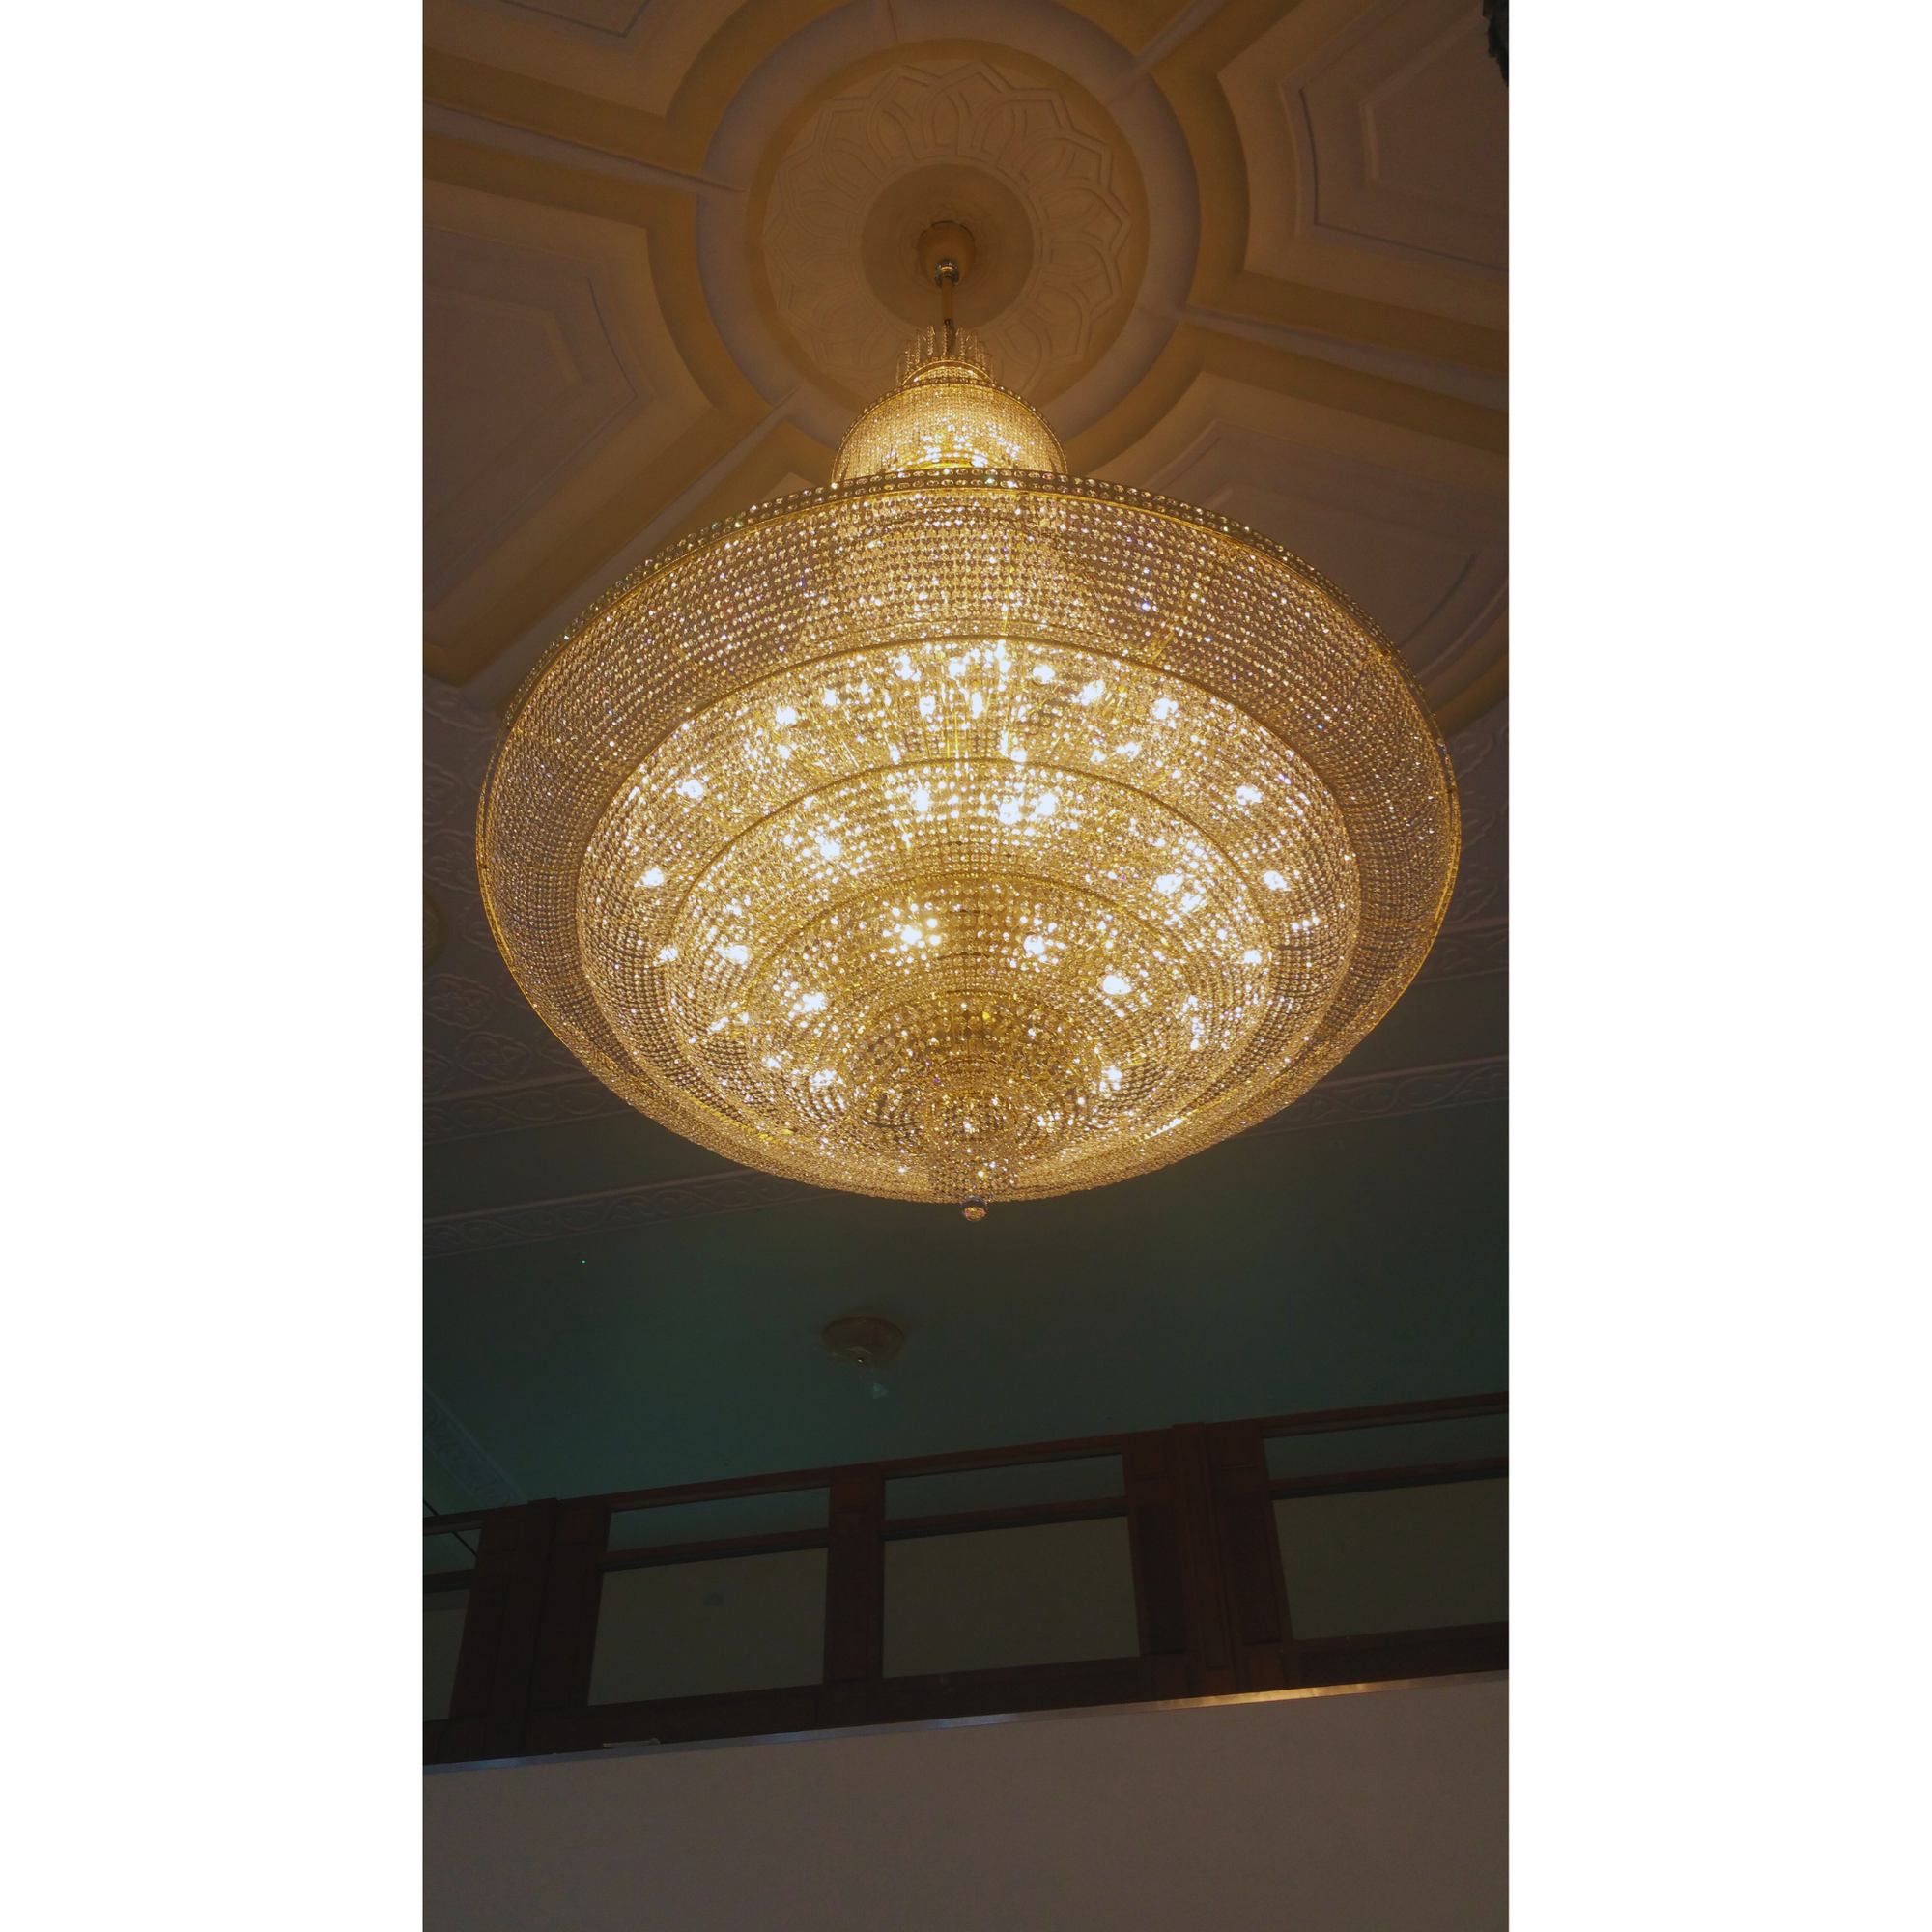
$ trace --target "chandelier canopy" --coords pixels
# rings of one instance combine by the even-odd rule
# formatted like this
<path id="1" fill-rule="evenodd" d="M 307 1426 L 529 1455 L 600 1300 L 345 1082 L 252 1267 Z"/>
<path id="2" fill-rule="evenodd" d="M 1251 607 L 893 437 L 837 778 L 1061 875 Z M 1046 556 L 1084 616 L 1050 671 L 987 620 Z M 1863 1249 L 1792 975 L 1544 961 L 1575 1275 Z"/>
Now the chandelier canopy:
<path id="1" fill-rule="evenodd" d="M 838 1189 L 967 1206 L 1085 1189 L 1156 1168 L 1269 1117 L 1331 1067 L 1387 1012 L 1430 950 L 1453 887 L 1460 835 L 1454 778 L 1426 703 L 1389 641 L 1343 594 L 1275 544 L 1221 517 L 1119 485 L 1068 476 L 1055 435 L 949 322 L 911 346 L 899 385 L 859 416 L 838 450 L 832 482 L 723 522 L 639 567 L 574 625 L 520 691 L 482 799 L 477 848 L 485 900 L 505 959 L 538 1012 L 595 1076 L 651 1118 L 740 1163 Z"/>

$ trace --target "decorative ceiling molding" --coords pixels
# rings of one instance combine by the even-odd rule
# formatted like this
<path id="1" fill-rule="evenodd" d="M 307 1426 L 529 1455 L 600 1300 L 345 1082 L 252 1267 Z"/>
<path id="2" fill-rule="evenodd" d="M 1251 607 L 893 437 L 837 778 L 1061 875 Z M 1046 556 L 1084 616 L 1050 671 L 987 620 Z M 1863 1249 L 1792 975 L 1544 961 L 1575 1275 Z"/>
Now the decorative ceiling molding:
<path id="1" fill-rule="evenodd" d="M 526 1204 L 425 1218 L 425 1258 L 430 1260 L 660 1224 L 665 1222 L 836 1196 L 828 1190 L 748 1170 L 733 1169 L 698 1177 Z M 1498 1101 L 1507 1097 L 1506 1056 L 1325 1080 L 1270 1120 L 1247 1130 L 1244 1138 Z"/>
<path id="2" fill-rule="evenodd" d="M 1299 229 L 1401 256 L 1440 261 L 1467 273 L 1500 279 L 1507 266 L 1507 103 L 1490 71 L 1484 24 L 1466 0 L 1384 0 L 1301 71 L 1278 83 L 1301 150 Z"/>
<path id="3" fill-rule="evenodd" d="M 432 226 L 425 248 L 425 604 L 434 607 L 605 441 L 652 400 L 616 323 L 615 298 L 599 264 Z"/>
<path id="4" fill-rule="evenodd" d="M 1007 377 L 1040 396 L 1070 373 L 1048 411 L 1076 467 L 1092 474 L 1147 437 L 1202 374 L 1453 445 L 1501 451 L 1502 308 L 1482 278 L 1333 240 L 1321 244 L 1348 274 L 1300 259 L 1293 274 L 1261 272 L 1247 245 L 1268 191 L 1300 176 L 1278 87 L 1287 76 L 1374 43 L 1368 92 L 1428 84 L 1432 46 L 1459 29 L 1435 0 L 428 0 L 425 70 L 432 222 L 504 249 L 501 262 L 576 264 L 577 288 L 460 290 L 451 298 L 490 409 L 442 411 L 451 434 L 429 427 L 431 465 L 471 486 L 431 531 L 430 668 L 458 681 L 490 669 L 489 699 L 499 702 L 528 661 L 640 553 L 759 499 L 775 468 L 816 482 L 893 321 L 879 289 L 892 192 L 932 167 L 954 167 L 1001 187 L 1023 210 L 1028 286 L 1008 302 Z M 1377 134 L 1376 192 L 1429 192 L 1428 149 L 1404 160 Z M 1402 119 L 1456 133 L 1454 92 Z M 1065 289 L 1047 289 L 1062 227 L 1079 247 Z M 949 86 L 964 73 L 984 97 L 950 125 Z M 1274 133 L 1260 128 L 1242 88 L 1275 89 Z M 451 223 L 434 202 L 454 190 L 488 216 Z M 908 116 L 894 93 L 921 74 L 935 91 Z M 1489 290 L 1475 311 L 1441 297 L 1451 288 Z M 1039 156 L 1060 169 L 1050 195 L 1038 192 Z M 810 274 L 791 256 L 810 230 Z M 810 193 L 786 169 L 816 167 Z M 1479 671 L 1506 678 L 1502 652 Z"/>
<path id="5" fill-rule="evenodd" d="M 622 1115 L 631 1111 L 629 1103 L 595 1080 L 582 1075 L 563 1077 L 430 1101 L 424 1108 L 424 1143 L 438 1144 L 501 1132 L 548 1126 L 580 1120 Z"/>
<path id="6" fill-rule="evenodd" d="M 689 195 L 479 146 L 433 138 L 425 142 L 427 218 L 444 230 L 594 265 L 610 301 L 600 313 L 649 400 L 554 470 L 547 491 L 533 478 L 500 540 L 440 593 L 425 614 L 426 658 L 431 671 L 459 682 L 472 676 L 575 594 L 713 464 L 732 450 L 767 412 L 723 348 L 698 290 L 691 245 L 693 208 Z M 506 364 L 497 370 L 497 401 L 501 406 L 517 392 L 514 372 Z M 479 428 L 459 412 L 453 421 L 457 440 L 475 440 Z M 424 427 L 434 468 L 440 428 L 433 415 Z M 539 290 L 526 305 L 540 310 L 546 298 Z"/>
<path id="7" fill-rule="evenodd" d="M 430 1260 L 542 1241 L 569 1238 L 827 1196 L 829 1191 L 765 1174 L 737 1169 L 698 1177 L 511 1207 L 426 1218 L 424 1258 Z"/>
<path id="8" fill-rule="evenodd" d="M 1428 1066 L 1324 1080 L 1275 1117 L 1248 1129 L 1240 1138 L 1256 1138 L 1283 1132 L 1318 1129 L 1355 1122 L 1498 1102 L 1508 1098 L 1508 1056 L 1496 1056 Z"/>
<path id="9" fill-rule="evenodd" d="M 1418 976 L 1418 981 L 1434 981 L 1474 977 L 1508 971 L 1509 928 L 1507 919 L 1444 927 Z"/>
<path id="10" fill-rule="evenodd" d="M 528 1500 L 426 1383 L 424 1387 L 424 1444 L 426 1457 L 481 1508 L 496 1508 L 521 1504 Z"/>

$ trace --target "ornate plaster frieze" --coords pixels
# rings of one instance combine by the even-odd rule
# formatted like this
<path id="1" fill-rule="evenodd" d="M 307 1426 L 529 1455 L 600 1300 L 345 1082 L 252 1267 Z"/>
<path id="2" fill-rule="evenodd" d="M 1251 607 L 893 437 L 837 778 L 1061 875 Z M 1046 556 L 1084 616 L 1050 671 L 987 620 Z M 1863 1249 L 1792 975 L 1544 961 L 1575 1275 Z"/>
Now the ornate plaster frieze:
<path id="1" fill-rule="evenodd" d="M 495 1508 L 524 1503 L 527 1499 L 427 1384 L 424 1388 L 424 1444 L 426 1457 L 480 1507 Z"/>

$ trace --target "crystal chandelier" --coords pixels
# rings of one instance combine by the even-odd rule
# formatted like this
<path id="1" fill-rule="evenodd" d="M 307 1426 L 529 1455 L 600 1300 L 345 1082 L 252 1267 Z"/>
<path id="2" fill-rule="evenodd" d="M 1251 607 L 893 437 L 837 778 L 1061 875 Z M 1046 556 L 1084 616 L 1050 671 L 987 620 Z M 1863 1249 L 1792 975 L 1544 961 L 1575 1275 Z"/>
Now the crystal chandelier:
<path id="1" fill-rule="evenodd" d="M 737 1162 L 829 1187 L 966 1207 L 1094 1187 L 1159 1167 L 1267 1118 L 1330 1069 L 1388 1010 L 1428 953 L 1452 890 L 1460 836 L 1453 776 L 1425 700 L 1388 640 L 1342 593 L 1275 544 L 1216 515 L 1116 484 L 1069 476 L 1055 435 L 1026 401 L 998 385 L 949 316 L 907 350 L 899 384 L 857 418 L 838 452 L 832 484 L 753 508 L 660 554 L 617 584 L 562 638 L 519 692 L 482 799 L 477 846 L 485 902 L 505 959 L 539 1014 L 598 1078 L 652 1119 Z"/>

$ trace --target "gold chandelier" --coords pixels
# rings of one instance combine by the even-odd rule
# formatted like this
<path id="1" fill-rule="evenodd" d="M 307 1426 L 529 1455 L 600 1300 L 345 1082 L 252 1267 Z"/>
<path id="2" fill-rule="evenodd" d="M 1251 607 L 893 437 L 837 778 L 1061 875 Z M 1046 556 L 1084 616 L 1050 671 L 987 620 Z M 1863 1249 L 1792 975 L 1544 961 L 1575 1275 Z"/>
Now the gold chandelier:
<path id="1" fill-rule="evenodd" d="M 967 1207 L 1097 1186 L 1167 1164 L 1270 1116 L 1332 1067 L 1391 1008 L 1430 950 L 1453 887 L 1460 836 L 1454 779 L 1425 700 L 1388 640 L 1342 593 L 1275 544 L 1218 516 L 1125 487 L 1068 475 L 1057 439 L 1030 405 L 995 383 L 950 318 L 908 349 L 899 384 L 857 418 L 838 451 L 833 481 L 719 524 L 634 570 L 562 638 L 519 693 L 481 801 L 477 850 L 485 902 L 505 959 L 537 1011 L 596 1077 L 655 1121 L 743 1164 L 839 1189 Z"/>

